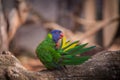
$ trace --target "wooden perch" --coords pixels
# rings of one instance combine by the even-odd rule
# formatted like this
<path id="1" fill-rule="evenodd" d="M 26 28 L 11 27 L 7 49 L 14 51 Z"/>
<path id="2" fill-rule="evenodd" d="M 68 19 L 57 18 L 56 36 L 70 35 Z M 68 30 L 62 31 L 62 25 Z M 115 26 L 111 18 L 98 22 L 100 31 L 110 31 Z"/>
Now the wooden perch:
<path id="1" fill-rule="evenodd" d="M 119 73 L 120 75 L 120 63 L 119 65 L 120 59 L 120 51 L 104 51 L 100 52 L 95 55 L 90 59 L 83 64 L 82 65 L 74 66 L 67 66 L 67 70 L 60 70 L 62 71 L 57 70 L 49 71 L 50 70 L 39 71 L 37 72 L 29 71 L 22 66 L 18 59 L 9 52 L 5 51 L 0 54 L 0 80 L 119 80 L 120 78 Z"/>

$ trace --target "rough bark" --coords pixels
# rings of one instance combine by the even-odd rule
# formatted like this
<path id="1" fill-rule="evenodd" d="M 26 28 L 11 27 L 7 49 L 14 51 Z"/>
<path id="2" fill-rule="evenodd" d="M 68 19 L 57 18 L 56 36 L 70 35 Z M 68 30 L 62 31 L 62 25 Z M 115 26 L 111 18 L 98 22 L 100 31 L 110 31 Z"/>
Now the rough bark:
<path id="1" fill-rule="evenodd" d="M 67 66 L 67 68 L 68 69 L 59 71 L 60 70 L 55 70 L 51 71 L 47 70 L 35 72 L 29 71 L 23 67 L 17 58 L 15 57 L 9 52 L 8 52 L 5 51 L 0 54 L 0 80 L 119 80 L 120 78 L 119 76 L 120 72 L 120 51 L 104 51 L 100 52 L 95 55 L 90 59 L 83 64 L 82 65 L 74 66 Z"/>

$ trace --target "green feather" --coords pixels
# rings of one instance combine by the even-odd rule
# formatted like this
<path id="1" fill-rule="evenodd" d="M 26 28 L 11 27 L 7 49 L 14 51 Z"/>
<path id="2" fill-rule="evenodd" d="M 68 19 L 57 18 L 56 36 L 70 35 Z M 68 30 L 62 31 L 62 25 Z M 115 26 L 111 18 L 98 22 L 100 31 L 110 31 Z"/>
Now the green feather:
<path id="1" fill-rule="evenodd" d="M 63 55 L 62 57 L 63 59 L 67 59 L 68 58 L 69 59 L 73 57 L 73 55 Z"/>
<path id="2" fill-rule="evenodd" d="M 76 65 L 84 63 L 84 62 L 90 58 L 90 56 L 83 56 L 79 57 L 75 56 L 77 57 L 73 57 L 69 59 L 61 61 L 62 64 L 65 65 Z"/>
<path id="3" fill-rule="evenodd" d="M 88 43 L 84 44 L 83 44 L 76 46 L 73 48 L 66 51 L 68 53 L 62 53 L 65 54 L 70 54 L 75 52 L 81 49 L 87 45 Z"/>
<path id="4" fill-rule="evenodd" d="M 41 62 L 44 64 L 47 69 L 59 69 L 64 66 L 67 65 L 78 65 L 83 63 L 91 57 L 89 56 L 75 56 L 79 54 L 83 54 L 83 53 L 88 51 L 94 48 L 96 46 L 86 47 L 88 48 L 84 47 L 89 43 L 83 44 L 78 45 L 78 42 L 80 41 L 75 41 L 71 43 L 69 42 L 71 41 L 66 42 L 66 38 L 65 38 L 62 40 L 60 48 L 56 49 L 55 47 L 55 43 L 52 38 L 52 34 L 48 34 L 44 41 L 41 42 L 43 43 L 40 43 L 36 49 L 36 53 Z"/>
<path id="5" fill-rule="evenodd" d="M 76 41 L 63 48 L 64 51 L 66 49 L 73 45 L 77 44 L 79 41 Z"/>
<path id="6" fill-rule="evenodd" d="M 58 65 L 56 65 L 56 64 L 60 58 L 61 56 L 56 50 L 54 47 L 55 47 L 55 44 L 53 40 L 52 39 L 51 33 L 50 35 L 49 33 L 43 42 L 42 40 L 42 44 L 41 42 L 36 49 L 36 53 L 41 62 L 44 64 L 46 68 L 50 69 L 54 68 L 53 69 L 58 67 Z"/>
<path id="7" fill-rule="evenodd" d="M 93 47 L 83 48 L 73 52 L 73 53 L 70 54 L 73 55 L 81 54 L 90 50 L 94 48 L 95 48 L 95 46 L 91 46 Z"/>

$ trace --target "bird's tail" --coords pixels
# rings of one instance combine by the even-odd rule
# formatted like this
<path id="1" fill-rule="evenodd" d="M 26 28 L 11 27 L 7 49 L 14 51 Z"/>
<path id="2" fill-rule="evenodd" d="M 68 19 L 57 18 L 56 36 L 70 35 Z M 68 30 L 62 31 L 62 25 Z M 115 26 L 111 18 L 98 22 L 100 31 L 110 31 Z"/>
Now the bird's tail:
<path id="1" fill-rule="evenodd" d="M 76 65 L 81 64 L 88 60 L 90 57 L 91 56 L 82 56 L 79 54 L 83 54 L 83 53 L 88 51 L 94 48 L 95 46 L 86 47 L 88 43 L 83 44 L 79 44 L 79 41 L 77 41 L 70 43 L 70 41 L 66 41 L 66 38 L 63 38 L 61 44 L 61 46 L 59 50 L 60 50 L 60 54 L 63 55 L 61 57 L 60 64 L 65 65 Z"/>

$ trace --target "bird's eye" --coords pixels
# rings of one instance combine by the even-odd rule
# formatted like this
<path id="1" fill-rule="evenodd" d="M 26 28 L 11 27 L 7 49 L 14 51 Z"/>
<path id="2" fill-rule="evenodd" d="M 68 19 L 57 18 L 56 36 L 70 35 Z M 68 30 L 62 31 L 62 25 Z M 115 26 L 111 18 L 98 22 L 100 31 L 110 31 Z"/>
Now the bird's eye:
<path id="1" fill-rule="evenodd" d="M 61 33 L 61 31 L 58 32 Z"/>

